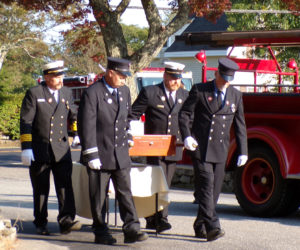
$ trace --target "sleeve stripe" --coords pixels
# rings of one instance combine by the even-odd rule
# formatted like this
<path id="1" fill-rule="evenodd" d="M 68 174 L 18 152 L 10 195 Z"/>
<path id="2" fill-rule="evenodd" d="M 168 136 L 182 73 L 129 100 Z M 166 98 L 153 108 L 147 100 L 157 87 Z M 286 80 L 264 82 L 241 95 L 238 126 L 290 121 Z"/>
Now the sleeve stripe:
<path id="1" fill-rule="evenodd" d="M 98 148 L 96 147 L 92 147 L 94 148 L 90 148 L 83 151 L 82 154 L 85 155 L 93 153 L 98 152 Z"/>
<path id="2" fill-rule="evenodd" d="M 20 139 L 21 143 L 26 142 L 31 142 L 32 140 L 32 134 L 22 134 L 20 137 Z"/>

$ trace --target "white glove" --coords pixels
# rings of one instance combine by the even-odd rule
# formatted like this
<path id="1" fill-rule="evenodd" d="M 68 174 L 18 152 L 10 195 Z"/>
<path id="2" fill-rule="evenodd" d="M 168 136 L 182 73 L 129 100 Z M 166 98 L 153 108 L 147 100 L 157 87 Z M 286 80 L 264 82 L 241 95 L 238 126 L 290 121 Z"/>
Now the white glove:
<path id="1" fill-rule="evenodd" d="M 248 160 L 248 156 L 246 155 L 239 155 L 237 162 L 237 166 L 240 167 L 246 164 L 247 160 Z"/>
<path id="2" fill-rule="evenodd" d="M 79 136 L 74 136 L 71 146 L 72 148 L 76 148 L 80 145 L 80 141 Z"/>
<path id="3" fill-rule="evenodd" d="M 134 141 L 132 140 L 128 140 L 128 143 L 129 147 L 133 147 L 134 145 Z"/>
<path id="4" fill-rule="evenodd" d="M 100 170 L 102 165 L 102 164 L 99 158 L 92 160 L 88 162 L 88 166 L 92 169 L 96 170 Z"/>
<path id="5" fill-rule="evenodd" d="M 195 150 L 198 145 L 197 141 L 193 138 L 194 137 L 189 136 L 188 137 L 184 139 L 184 147 L 189 150 L 191 151 L 195 151 Z"/>
<path id="6" fill-rule="evenodd" d="M 26 150 L 22 150 L 21 157 L 21 158 L 23 165 L 28 166 L 30 166 L 32 161 L 35 161 L 32 149 L 24 149 Z"/>

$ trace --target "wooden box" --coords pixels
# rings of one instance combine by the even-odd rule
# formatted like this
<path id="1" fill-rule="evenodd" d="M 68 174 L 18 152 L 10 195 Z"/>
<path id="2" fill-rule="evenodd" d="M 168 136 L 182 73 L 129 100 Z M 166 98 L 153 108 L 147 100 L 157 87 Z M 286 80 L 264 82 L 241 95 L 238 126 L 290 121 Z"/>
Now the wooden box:
<path id="1" fill-rule="evenodd" d="M 129 155 L 132 156 L 168 156 L 175 155 L 176 153 L 176 137 L 171 135 L 143 135 L 141 136 L 133 136 L 134 146 L 129 149 Z"/>

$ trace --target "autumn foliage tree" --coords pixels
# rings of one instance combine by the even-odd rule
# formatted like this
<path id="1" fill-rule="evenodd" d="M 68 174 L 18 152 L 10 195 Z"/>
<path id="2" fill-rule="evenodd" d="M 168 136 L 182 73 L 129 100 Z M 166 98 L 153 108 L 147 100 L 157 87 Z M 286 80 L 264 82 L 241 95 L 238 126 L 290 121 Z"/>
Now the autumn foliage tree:
<path id="1" fill-rule="evenodd" d="M 110 5 L 110 1 L 104 0 L 12 0 L 0 0 L 2 2 L 7 4 L 15 2 L 29 9 L 44 11 L 48 11 L 55 10 L 64 13 L 70 12 L 71 5 L 73 9 L 68 21 L 72 21 L 74 25 L 81 24 L 95 28 L 95 22 L 89 20 L 87 17 L 91 12 L 96 20 L 96 24 L 100 30 L 99 34 L 103 36 L 106 54 L 110 56 L 126 58 L 132 60 L 132 71 L 135 72 L 148 65 L 156 57 L 168 38 L 185 24 L 189 22 L 191 15 L 204 16 L 208 19 L 213 20 L 217 18 L 226 10 L 231 8 L 231 0 L 174 0 L 168 1 L 173 10 L 174 14 L 167 24 L 165 25 L 159 13 L 159 10 L 154 0 L 141 0 L 142 7 L 144 11 L 149 27 L 148 37 L 144 45 L 133 53 L 129 53 L 128 48 L 120 20 L 121 16 L 129 6 L 131 0 L 121 0 L 119 4 L 114 8 Z M 299 0 L 282 0 L 282 3 L 292 10 L 299 10 Z"/>

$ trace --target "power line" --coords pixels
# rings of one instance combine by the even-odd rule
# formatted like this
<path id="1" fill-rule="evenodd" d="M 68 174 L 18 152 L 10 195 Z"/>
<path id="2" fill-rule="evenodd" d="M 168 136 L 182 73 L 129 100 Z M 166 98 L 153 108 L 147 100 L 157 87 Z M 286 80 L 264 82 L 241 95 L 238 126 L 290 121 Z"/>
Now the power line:
<path id="1" fill-rule="evenodd" d="M 250 13 L 267 14 L 289 14 L 300 13 L 299 11 L 295 11 L 281 10 L 248 10 L 236 9 L 232 9 L 224 12 L 229 13 Z"/>
<path id="2" fill-rule="evenodd" d="M 294 13 L 300 14 L 300 11 L 279 10 L 255 10 L 237 9 L 232 9 L 230 10 L 226 10 L 223 12 L 228 13 L 240 13 L 253 14 L 257 13 L 258 14 L 296 14 Z M 174 9 L 170 7 L 169 7 L 159 7 L 156 9 L 160 10 L 169 11 Z M 141 6 L 128 6 L 127 9 L 141 9 L 142 11 L 143 7 Z M 115 5 L 110 6 L 113 8 L 118 7 Z M 175 9 L 176 11 L 176 8 Z"/>

